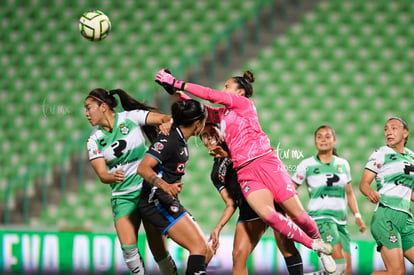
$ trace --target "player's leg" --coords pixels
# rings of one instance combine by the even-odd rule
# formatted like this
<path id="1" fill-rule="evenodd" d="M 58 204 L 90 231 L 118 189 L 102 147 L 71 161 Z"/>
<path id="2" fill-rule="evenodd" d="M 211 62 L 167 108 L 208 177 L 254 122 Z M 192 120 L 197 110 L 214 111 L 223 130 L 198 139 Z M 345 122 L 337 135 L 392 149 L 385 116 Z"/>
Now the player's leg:
<path id="1" fill-rule="evenodd" d="M 346 261 L 346 265 L 344 273 L 344 275 L 350 275 L 352 272 L 352 266 L 351 247 L 351 241 L 350 239 L 348 230 L 347 225 L 339 225 L 338 227 L 338 231 L 340 238 L 343 251 Z"/>
<path id="2" fill-rule="evenodd" d="M 137 244 L 138 238 L 138 233 L 141 221 L 137 206 L 139 193 L 137 192 L 121 196 L 112 197 L 111 202 L 114 216 L 115 228 L 120 242 L 124 260 L 131 274 L 146 274 L 143 260 L 139 252 Z"/>
<path id="3" fill-rule="evenodd" d="M 404 226 L 406 224 L 408 215 L 402 212 L 391 209 L 380 205 L 377 209 L 372 218 L 371 225 L 371 232 L 373 237 L 377 243 L 378 249 L 377 249 L 381 254 L 386 270 L 377 271 L 372 274 L 376 275 L 385 274 L 399 275 L 405 274 L 403 247 L 403 239 L 400 231 Z"/>
<path id="4" fill-rule="evenodd" d="M 383 275 L 387 274 L 398 275 L 405 275 L 404 257 L 403 253 L 402 248 L 396 248 L 388 249 L 387 247 L 383 246 L 382 246 L 380 250 L 381 256 L 383 260 L 386 270 L 378 271 L 377 271 L 371 274 L 376 275 Z"/>
<path id="5" fill-rule="evenodd" d="M 290 275 L 299 275 L 303 274 L 303 264 L 301 256 L 294 243 L 292 240 L 287 238 L 286 236 L 282 235 L 278 232 L 274 231 L 274 234 L 277 245 L 279 249 L 285 260 L 286 266 L 288 271 Z"/>
<path id="6" fill-rule="evenodd" d="M 190 254 L 188 258 L 187 265 L 186 275 L 201 274 L 205 274 L 197 272 L 205 272 L 206 268 L 206 262 L 209 262 L 212 256 L 212 252 L 203 233 L 201 229 L 198 225 L 188 213 L 178 220 L 169 228 L 167 232 L 169 237 L 173 240 L 179 245 L 188 250 Z"/>
<path id="7" fill-rule="evenodd" d="M 128 268 L 132 274 L 146 274 L 143 260 L 138 250 L 137 241 L 139 240 L 137 239 L 140 221 L 139 216 L 131 215 L 121 217 L 116 220 L 115 225 L 116 231 L 120 242 L 124 260 Z"/>
<path id="8" fill-rule="evenodd" d="M 250 255 L 259 241 L 261 237 L 265 231 L 267 226 L 260 219 L 256 219 L 256 220 L 240 222 L 237 224 L 234 238 L 232 255 L 233 259 L 233 266 L 232 275 L 247 275 L 248 273 L 247 262 Z"/>
<path id="9" fill-rule="evenodd" d="M 340 225 L 339 225 L 331 219 L 317 219 L 316 223 L 323 240 L 328 243 L 333 247 L 332 257 L 336 263 L 337 269 L 334 274 L 342 274 L 345 272 L 346 264 L 346 260 L 342 245 L 342 240 L 340 232 Z"/>
<path id="10" fill-rule="evenodd" d="M 143 222 L 147 238 L 147 241 L 154 258 L 158 265 L 162 274 L 165 275 L 173 275 L 178 274 L 176 265 L 174 260 L 169 253 L 167 248 L 165 236 L 161 236 L 159 232 L 155 228 L 153 225 L 147 222 Z"/>
<path id="11" fill-rule="evenodd" d="M 294 240 L 295 241 L 303 244 L 307 247 L 311 249 L 314 240 L 307 235 L 290 220 L 276 210 L 273 204 L 274 198 L 272 193 L 267 189 L 259 189 L 248 193 L 247 201 L 252 208 L 259 216 L 262 220 L 266 223 L 274 230 Z"/>

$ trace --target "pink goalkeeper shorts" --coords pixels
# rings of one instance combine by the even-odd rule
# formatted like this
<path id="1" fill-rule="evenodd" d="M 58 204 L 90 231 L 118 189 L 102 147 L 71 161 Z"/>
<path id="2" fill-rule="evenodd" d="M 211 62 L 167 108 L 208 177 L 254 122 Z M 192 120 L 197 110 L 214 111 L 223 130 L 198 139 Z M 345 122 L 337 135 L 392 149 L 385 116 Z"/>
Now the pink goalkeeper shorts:
<path id="1" fill-rule="evenodd" d="M 297 193 L 289 175 L 282 162 L 278 158 L 276 154 L 273 152 L 253 160 L 245 166 L 241 168 L 237 171 L 238 178 L 244 197 L 247 198 L 251 192 L 263 189 L 267 189 L 271 191 L 275 200 L 278 204 L 297 194 Z"/>

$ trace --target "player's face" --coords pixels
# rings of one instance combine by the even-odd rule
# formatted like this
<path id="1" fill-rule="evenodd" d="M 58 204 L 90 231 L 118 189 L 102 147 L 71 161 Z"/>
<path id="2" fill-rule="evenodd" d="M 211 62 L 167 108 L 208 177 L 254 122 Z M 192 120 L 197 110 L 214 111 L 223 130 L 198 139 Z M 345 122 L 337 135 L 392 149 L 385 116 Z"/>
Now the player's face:
<path id="1" fill-rule="evenodd" d="M 220 133 L 218 129 L 213 125 L 207 125 L 203 128 L 205 129 L 200 133 L 201 139 L 205 147 L 209 148 L 212 146 L 216 146 L 221 144 L 222 140 L 221 134 Z"/>
<path id="2" fill-rule="evenodd" d="M 205 126 L 206 118 L 205 119 L 196 121 L 196 125 L 193 135 L 196 136 L 200 135 L 203 130 Z"/>
<path id="3" fill-rule="evenodd" d="M 91 98 L 87 98 L 85 101 L 84 105 L 86 113 L 86 116 L 90 124 L 93 126 L 99 125 L 99 122 L 103 116 L 102 110 L 97 102 Z"/>
<path id="4" fill-rule="evenodd" d="M 319 152 L 325 152 L 332 151 L 336 143 L 336 140 L 332 132 L 329 128 L 322 128 L 317 131 L 317 132 L 315 136 L 315 145 Z"/>
<path id="5" fill-rule="evenodd" d="M 384 132 L 386 144 L 391 147 L 394 148 L 401 145 L 401 143 L 404 147 L 405 140 L 408 136 L 408 132 L 404 127 L 402 123 L 398 120 L 392 119 L 387 122 L 384 128 Z"/>
<path id="6" fill-rule="evenodd" d="M 243 89 L 239 89 L 237 82 L 233 79 L 235 78 L 231 78 L 227 80 L 222 90 L 222 92 L 228 93 L 231 94 L 243 95 L 242 96 L 246 93 L 245 92 Z"/>

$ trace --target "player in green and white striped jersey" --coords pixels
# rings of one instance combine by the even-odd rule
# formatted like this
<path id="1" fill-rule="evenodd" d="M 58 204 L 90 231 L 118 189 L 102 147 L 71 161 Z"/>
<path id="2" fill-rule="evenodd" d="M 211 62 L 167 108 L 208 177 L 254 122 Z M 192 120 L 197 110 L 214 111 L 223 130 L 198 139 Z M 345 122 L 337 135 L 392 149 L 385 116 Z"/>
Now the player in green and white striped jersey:
<path id="1" fill-rule="evenodd" d="M 405 147 L 409 133 L 408 125 L 406 121 L 398 117 L 391 117 L 385 124 L 384 131 L 386 146 L 381 147 L 373 153 L 371 155 L 366 165 L 360 184 L 360 190 L 367 197 L 370 202 L 377 204 L 371 223 L 371 232 L 378 246 L 378 250 L 381 254 L 386 270 L 374 272 L 373 274 L 406 274 L 404 264 L 404 256 L 414 265 L 414 222 L 410 207 L 410 203 L 414 200 L 413 187 L 414 189 L 414 153 Z M 376 191 L 370 188 L 370 184 L 375 180 L 376 184 Z"/>
<path id="2" fill-rule="evenodd" d="M 143 262 L 137 247 L 138 233 L 141 221 L 138 204 L 142 187 L 143 179 L 137 172 L 137 168 L 147 150 L 146 144 L 146 138 L 153 140 L 158 135 L 155 126 L 171 121 L 171 116 L 157 113 L 155 108 L 150 107 L 136 100 L 124 91 L 119 89 L 109 91 L 99 88 L 91 91 L 85 99 L 86 116 L 90 124 L 95 127 L 87 142 L 89 158 L 91 164 L 102 183 L 109 184 L 112 191 L 111 201 L 115 226 L 122 250 L 125 262 L 132 274 L 146 274 Z M 149 224 L 143 223 L 150 248 L 163 274 L 177 274 L 176 266 L 166 247 L 165 239 Z M 113 94 L 118 94 L 125 112 L 116 112 L 117 100 Z"/>
<path id="3" fill-rule="evenodd" d="M 350 240 L 347 225 L 347 204 L 356 217 L 356 222 L 359 227 L 361 232 L 365 232 L 366 226 L 359 213 L 358 206 L 351 184 L 351 176 L 350 167 L 348 161 L 342 158 L 337 155 L 335 146 L 336 142 L 336 135 L 334 129 L 328 125 L 321 125 L 315 132 L 315 144 L 318 151 L 317 155 L 304 159 L 297 167 L 296 171 L 292 176 L 292 180 L 297 188 L 306 181 L 310 197 L 308 208 L 309 215 L 314 219 L 318 226 L 322 239 L 333 246 L 333 252 L 332 256 L 337 264 L 337 270 L 335 274 L 351 274 L 352 269 L 350 251 Z"/>

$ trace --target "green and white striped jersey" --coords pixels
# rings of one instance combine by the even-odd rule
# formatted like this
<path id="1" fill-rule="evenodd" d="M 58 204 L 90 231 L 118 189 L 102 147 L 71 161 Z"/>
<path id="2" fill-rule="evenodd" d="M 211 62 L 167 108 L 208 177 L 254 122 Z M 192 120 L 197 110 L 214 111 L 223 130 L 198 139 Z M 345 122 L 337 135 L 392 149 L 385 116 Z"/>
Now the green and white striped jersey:
<path id="1" fill-rule="evenodd" d="M 342 158 L 336 156 L 332 156 L 332 161 L 328 164 L 322 163 L 316 155 L 303 160 L 298 166 L 295 172 L 292 176 L 292 181 L 299 185 L 305 182 L 307 183 L 310 199 L 308 205 L 308 211 L 310 216 L 314 219 L 332 219 L 337 223 L 343 225 L 347 224 L 347 208 L 346 187 L 351 181 L 350 167 L 348 161 Z"/>
<path id="2" fill-rule="evenodd" d="M 377 185 L 377 191 L 381 196 L 379 203 L 393 209 L 405 212 L 412 216 L 410 209 L 411 194 L 414 186 L 414 153 L 405 147 L 405 154 L 401 154 L 387 146 L 381 147 L 373 153 L 371 155 L 365 167 L 376 174 L 375 180 Z"/>
<path id="3" fill-rule="evenodd" d="M 100 126 L 95 127 L 87 142 L 87 147 L 90 160 L 103 157 L 105 160 L 109 173 L 113 173 L 118 170 L 124 170 L 125 176 L 125 180 L 120 183 L 111 183 L 112 192 L 112 196 L 127 194 L 141 189 L 143 180 L 141 176 L 137 173 L 137 168 L 145 154 L 147 149 L 145 142 L 146 140 L 141 126 L 145 125 L 147 116 L 149 112 L 142 110 L 136 110 L 132 111 L 127 111 L 116 113 L 115 121 L 112 132 L 107 132 Z"/>

